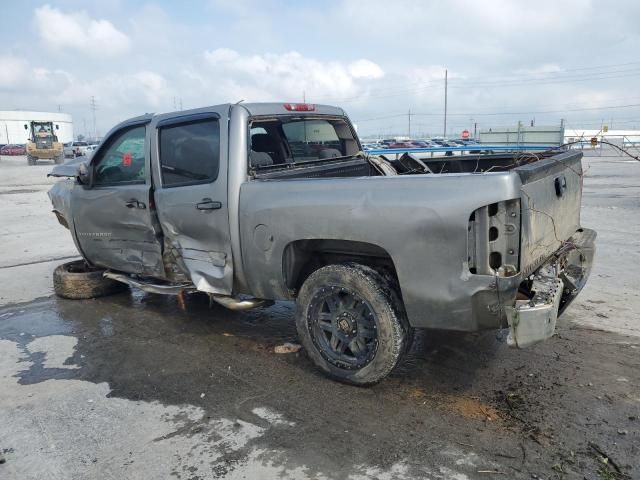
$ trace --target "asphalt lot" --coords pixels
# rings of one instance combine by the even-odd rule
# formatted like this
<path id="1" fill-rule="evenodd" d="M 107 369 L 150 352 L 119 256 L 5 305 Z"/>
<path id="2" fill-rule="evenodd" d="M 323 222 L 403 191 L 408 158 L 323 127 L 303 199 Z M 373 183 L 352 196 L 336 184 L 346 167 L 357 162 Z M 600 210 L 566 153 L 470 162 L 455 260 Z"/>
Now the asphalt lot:
<path id="1" fill-rule="evenodd" d="M 469 335 L 421 331 L 406 363 L 387 380 L 372 388 L 354 388 L 330 381 L 316 371 L 304 353 L 277 355 L 273 346 L 295 339 L 292 305 L 285 303 L 243 314 L 209 307 L 205 297 L 191 296 L 182 310 L 173 298 L 134 292 L 88 301 L 67 301 L 52 296 L 51 273 L 55 266 L 76 255 L 70 236 L 51 214 L 46 191 L 54 181 L 45 177 L 52 165 L 28 166 L 23 158 L 0 157 L 0 425 L 0 479 L 151 478 L 207 479 L 211 478 L 426 479 L 591 479 L 640 478 L 640 297 L 636 267 L 640 262 L 640 163 L 627 158 L 587 156 L 582 224 L 598 231 L 598 254 L 589 284 L 559 322 L 558 336 L 524 351 L 507 348 L 504 331 Z"/>

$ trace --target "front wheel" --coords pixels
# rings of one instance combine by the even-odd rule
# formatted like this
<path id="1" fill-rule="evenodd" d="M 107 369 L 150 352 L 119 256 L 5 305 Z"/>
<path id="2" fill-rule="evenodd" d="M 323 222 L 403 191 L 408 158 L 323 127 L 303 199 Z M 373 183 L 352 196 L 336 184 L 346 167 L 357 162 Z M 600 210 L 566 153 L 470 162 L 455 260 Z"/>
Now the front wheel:
<path id="1" fill-rule="evenodd" d="M 27 157 L 28 165 L 32 166 L 37 164 L 37 158 L 30 155 L 27 155 Z"/>
<path id="2" fill-rule="evenodd" d="M 299 337 L 309 356 L 318 367 L 333 379 L 356 385 L 370 385 L 378 382 L 388 375 L 401 360 L 410 339 L 410 328 L 405 317 L 403 307 L 388 280 L 371 268 L 357 263 L 324 266 L 311 274 L 303 284 L 297 302 L 296 323 Z"/>

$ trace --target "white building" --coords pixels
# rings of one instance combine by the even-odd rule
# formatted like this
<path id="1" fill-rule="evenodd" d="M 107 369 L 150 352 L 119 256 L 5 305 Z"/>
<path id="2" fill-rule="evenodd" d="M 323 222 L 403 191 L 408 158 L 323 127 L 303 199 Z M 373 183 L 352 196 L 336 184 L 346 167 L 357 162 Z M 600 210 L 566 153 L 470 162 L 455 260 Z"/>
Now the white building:
<path id="1" fill-rule="evenodd" d="M 36 121 L 53 122 L 54 131 L 59 141 L 66 143 L 73 140 L 73 124 L 71 114 L 62 113 L 23 111 L 0 111 L 0 144 L 24 144 L 28 141 L 29 135 L 29 122 Z"/>

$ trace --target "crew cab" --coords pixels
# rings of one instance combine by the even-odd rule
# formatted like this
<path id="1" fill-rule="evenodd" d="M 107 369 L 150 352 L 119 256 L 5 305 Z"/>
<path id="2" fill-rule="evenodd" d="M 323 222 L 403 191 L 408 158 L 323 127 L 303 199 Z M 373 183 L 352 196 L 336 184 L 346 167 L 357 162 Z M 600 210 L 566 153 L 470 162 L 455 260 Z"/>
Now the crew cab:
<path id="1" fill-rule="evenodd" d="M 57 218 L 69 229 L 88 270 L 103 281 L 129 285 L 153 293 L 205 292 L 216 302 L 233 309 L 262 307 L 274 300 L 296 301 L 296 329 L 309 356 L 328 376 L 360 386 L 377 382 L 390 373 L 406 353 L 415 328 L 467 331 L 509 328 L 508 344 L 523 348 L 554 334 L 557 316 L 564 311 L 585 284 L 591 268 L 596 234 L 580 225 L 582 178 L 581 151 L 559 151 L 423 158 L 409 154 L 387 158 L 365 154 L 352 125 L 342 108 L 322 105 L 279 103 L 240 103 L 132 118 L 112 128 L 88 162 L 54 168 L 53 174 L 72 178 L 58 182 L 49 192 Z M 81 296 L 59 288 L 56 293 L 73 298 Z M 61 267 L 58 285 L 63 285 L 65 269 Z"/>

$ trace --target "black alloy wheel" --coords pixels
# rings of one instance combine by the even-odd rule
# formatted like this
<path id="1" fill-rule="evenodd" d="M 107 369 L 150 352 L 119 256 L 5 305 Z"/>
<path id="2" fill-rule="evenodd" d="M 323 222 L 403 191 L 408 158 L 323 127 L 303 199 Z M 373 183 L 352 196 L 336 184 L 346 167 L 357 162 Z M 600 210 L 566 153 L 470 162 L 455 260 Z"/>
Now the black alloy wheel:
<path id="1" fill-rule="evenodd" d="M 348 369 L 361 368 L 370 362 L 375 354 L 378 344 L 376 318 L 370 306 L 356 293 L 341 287 L 331 286 L 317 292 L 311 302 L 310 313 L 312 318 L 311 333 L 313 341 L 325 359 L 335 366 Z"/>

